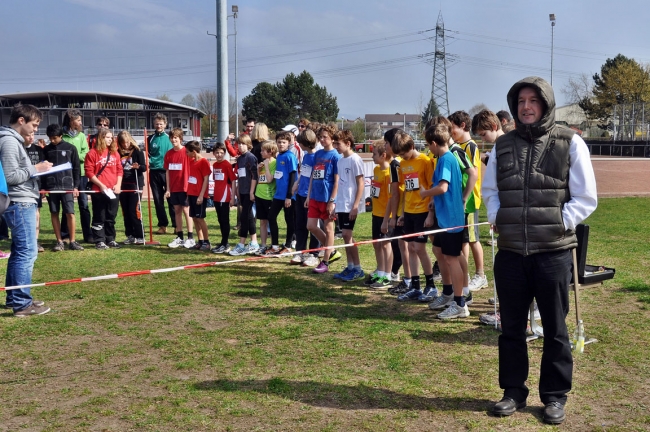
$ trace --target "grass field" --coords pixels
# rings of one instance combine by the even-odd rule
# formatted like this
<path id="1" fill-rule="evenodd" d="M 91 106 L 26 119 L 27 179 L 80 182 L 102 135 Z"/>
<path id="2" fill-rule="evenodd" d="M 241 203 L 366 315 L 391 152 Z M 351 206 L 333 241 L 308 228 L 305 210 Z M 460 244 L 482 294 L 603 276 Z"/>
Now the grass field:
<path id="1" fill-rule="evenodd" d="M 290 267 L 284 259 L 35 289 L 32 293 L 53 308 L 51 314 L 19 320 L 6 310 L 0 316 L 0 430 L 115 431 L 139 430 L 298 431 L 527 430 L 554 429 L 542 423 L 537 388 L 542 341 L 529 344 L 531 363 L 529 407 L 508 418 L 493 418 L 486 412 L 501 395 L 497 378 L 497 331 L 478 323 L 478 314 L 491 310 L 487 300 L 493 289 L 477 291 L 470 318 L 456 322 L 439 322 L 424 304 L 398 304 L 391 295 L 369 292 L 360 285 L 334 283 L 330 275 L 313 275 L 307 269 Z M 597 212 L 588 220 L 591 230 L 588 263 L 616 267 L 616 279 L 580 293 L 587 335 L 599 339 L 575 360 L 574 385 L 567 407 L 567 422 L 560 428 L 570 430 L 650 430 L 650 347 L 650 235 L 641 218 L 650 206 L 648 198 L 601 199 Z M 127 247 L 120 250 L 42 253 L 35 264 L 34 281 L 39 282 L 223 260 L 216 255 L 157 247 Z M 47 249 L 54 244 L 48 211 L 44 207 L 41 239 Z M 358 239 L 369 238 L 370 215 L 364 214 L 357 225 Z M 373 270 L 372 246 L 360 249 L 365 270 Z M 491 248 L 484 245 L 489 280 L 491 276 Z M 208 221 L 214 235 L 218 232 L 214 211 Z M 118 240 L 123 240 L 122 221 L 118 220 Z M 157 237 L 165 245 L 172 235 Z M 570 314 L 568 321 L 571 333 L 575 324 Z M 0 249 L 8 250 L 9 242 L 0 242 Z"/>

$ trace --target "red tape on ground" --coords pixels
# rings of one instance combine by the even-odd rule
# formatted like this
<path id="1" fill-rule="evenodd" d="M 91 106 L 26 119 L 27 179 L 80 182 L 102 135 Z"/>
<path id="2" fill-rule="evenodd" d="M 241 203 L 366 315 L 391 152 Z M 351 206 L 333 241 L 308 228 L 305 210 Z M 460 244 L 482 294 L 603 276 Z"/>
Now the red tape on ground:
<path id="1" fill-rule="evenodd" d="M 488 221 L 477 224 L 440 229 L 433 230 L 399 236 L 355 242 L 350 244 L 336 245 L 329 247 L 323 247 L 269 256 L 256 256 L 238 259 L 213 262 L 194 264 L 184 266 L 168 268 L 136 271 L 91 277 L 73 279 L 23 285 L 6 287 L 0 287 L 0 291 L 66 284 L 123 278 L 135 276 L 201 268 L 214 266 L 256 261 L 271 258 L 278 258 L 292 256 L 298 254 L 316 252 L 327 249 L 336 249 L 389 241 L 400 239 L 422 236 L 426 236 L 451 230 L 472 226 L 489 225 Z"/>

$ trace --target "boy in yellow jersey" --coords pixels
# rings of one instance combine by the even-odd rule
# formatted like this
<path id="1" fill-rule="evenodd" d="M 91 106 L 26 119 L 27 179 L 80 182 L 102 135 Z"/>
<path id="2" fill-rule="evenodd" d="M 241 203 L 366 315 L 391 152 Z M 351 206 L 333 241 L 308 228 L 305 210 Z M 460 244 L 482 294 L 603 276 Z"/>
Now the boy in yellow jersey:
<path id="1" fill-rule="evenodd" d="M 470 137 L 471 118 L 465 111 L 457 111 L 448 117 L 452 124 L 451 131 L 451 135 L 455 142 L 459 144 L 466 153 L 472 164 L 477 170 L 477 179 L 472 193 L 467 201 L 465 209 L 468 235 L 467 241 L 463 245 L 463 253 L 469 260 L 469 249 L 471 248 L 474 260 L 476 272 L 469 282 L 469 291 L 475 291 L 488 286 L 487 278 L 484 273 L 483 251 L 482 246 L 479 240 L 479 227 L 476 225 L 479 221 L 479 211 L 481 203 L 481 167 L 480 152 L 476 144 Z"/>
<path id="2" fill-rule="evenodd" d="M 373 177 L 370 190 L 370 194 L 372 201 L 372 240 L 386 238 L 388 231 L 388 225 L 391 215 L 390 199 L 391 195 L 390 187 L 391 183 L 390 166 L 386 150 L 386 146 L 384 142 L 374 144 L 373 153 L 373 161 L 376 165 L 374 168 Z M 393 259 L 393 255 L 390 242 L 386 241 L 373 243 L 374 250 L 377 263 L 377 269 L 371 276 L 368 284 L 370 288 L 377 289 L 384 289 L 391 286 L 391 268 Z"/>
<path id="3" fill-rule="evenodd" d="M 401 168 L 404 187 L 404 214 L 399 218 L 398 223 L 402 221 L 405 235 L 425 232 L 425 221 L 428 217 L 430 198 L 421 198 L 419 194 L 420 188 L 430 189 L 432 185 L 433 173 L 433 166 L 429 158 L 415 150 L 414 142 L 410 135 L 400 131 L 395 136 L 391 144 L 393 153 L 402 157 Z M 408 245 L 410 271 L 412 272 L 411 289 L 398 297 L 398 301 L 418 300 L 424 302 L 430 302 L 438 296 L 437 290 L 434 285 L 432 263 L 426 249 L 427 235 L 419 235 L 405 238 Z M 420 288 L 418 263 L 422 266 L 426 280 L 424 292 Z"/>

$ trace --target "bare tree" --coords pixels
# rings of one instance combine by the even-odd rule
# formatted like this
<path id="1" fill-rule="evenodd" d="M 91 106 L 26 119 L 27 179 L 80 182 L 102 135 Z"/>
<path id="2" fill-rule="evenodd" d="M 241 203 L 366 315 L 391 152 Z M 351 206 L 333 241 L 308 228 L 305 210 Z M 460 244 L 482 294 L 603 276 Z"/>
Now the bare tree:
<path id="1" fill-rule="evenodd" d="M 191 94 L 187 94 L 182 98 L 180 102 L 181 104 L 193 107 L 196 107 L 196 101 L 195 97 Z"/>
<path id="2" fill-rule="evenodd" d="M 473 106 L 473 107 L 469 109 L 468 114 L 471 116 L 469 117 L 473 117 L 480 112 L 480 111 L 489 109 L 484 103 L 480 103 Z"/>
<path id="3" fill-rule="evenodd" d="M 212 119 L 216 116 L 218 103 L 216 91 L 208 89 L 203 89 L 199 91 L 196 97 L 196 106 L 207 115 L 209 124 L 209 132 L 212 136 Z"/>
<path id="4" fill-rule="evenodd" d="M 172 99 L 165 93 L 164 93 L 161 95 L 156 96 L 156 100 L 157 99 L 165 101 L 172 102 Z"/>
<path id="5" fill-rule="evenodd" d="M 571 104 L 577 104 L 588 98 L 593 97 L 593 82 L 590 76 L 585 73 L 581 73 L 577 78 L 571 77 L 561 90 L 562 93 L 565 97 L 567 102 Z"/>

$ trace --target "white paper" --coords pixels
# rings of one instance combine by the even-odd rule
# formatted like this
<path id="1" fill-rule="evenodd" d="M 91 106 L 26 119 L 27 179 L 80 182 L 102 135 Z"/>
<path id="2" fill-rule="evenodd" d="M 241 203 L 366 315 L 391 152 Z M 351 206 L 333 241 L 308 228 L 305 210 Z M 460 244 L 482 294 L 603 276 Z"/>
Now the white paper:
<path id="1" fill-rule="evenodd" d="M 179 171 L 183 169 L 183 165 L 180 163 L 170 163 L 168 167 L 170 168 L 168 168 L 171 172 L 171 170 L 175 171 Z"/>
<path id="2" fill-rule="evenodd" d="M 283 175 L 283 172 L 281 171 L 275 171 L 274 176 L 275 179 L 282 179 Z"/>
<path id="3" fill-rule="evenodd" d="M 196 177 L 192 176 L 189 176 L 188 181 L 189 184 L 197 184 L 197 180 Z"/>
<path id="4" fill-rule="evenodd" d="M 31 177 L 36 177 L 40 176 L 47 175 L 62 171 L 71 170 L 72 166 L 70 162 L 66 162 L 66 163 L 59 165 L 51 167 L 50 169 L 44 172 L 38 172 Z"/>
<path id="5" fill-rule="evenodd" d="M 225 179 L 225 175 L 224 173 L 219 171 L 220 172 L 214 172 L 214 180 L 221 181 L 222 181 Z"/>
<path id="6" fill-rule="evenodd" d="M 240 168 L 238 168 L 238 176 L 241 177 L 246 177 L 246 168 L 244 167 Z"/>
<path id="7" fill-rule="evenodd" d="M 111 199 L 116 199 L 116 196 L 113 190 L 108 188 L 103 191 L 105 195 Z"/>

